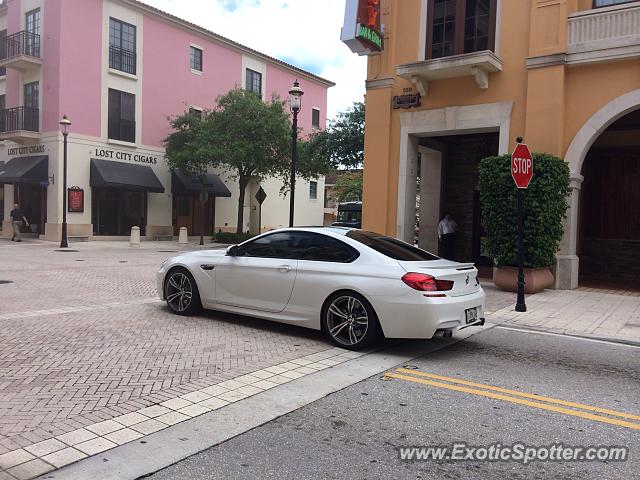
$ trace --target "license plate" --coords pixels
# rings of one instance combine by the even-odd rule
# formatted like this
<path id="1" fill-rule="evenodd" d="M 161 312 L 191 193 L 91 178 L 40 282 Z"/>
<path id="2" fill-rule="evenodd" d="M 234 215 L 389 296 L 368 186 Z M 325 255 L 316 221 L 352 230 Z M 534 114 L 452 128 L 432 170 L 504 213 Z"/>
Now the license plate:
<path id="1" fill-rule="evenodd" d="M 465 310 L 465 314 L 466 324 L 474 323 L 474 322 L 478 320 L 478 308 L 476 307 Z"/>

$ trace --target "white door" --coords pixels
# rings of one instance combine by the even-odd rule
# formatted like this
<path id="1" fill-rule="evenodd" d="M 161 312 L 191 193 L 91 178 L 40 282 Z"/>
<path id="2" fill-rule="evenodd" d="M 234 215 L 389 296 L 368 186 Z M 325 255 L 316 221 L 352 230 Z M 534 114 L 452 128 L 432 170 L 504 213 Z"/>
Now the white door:
<path id="1" fill-rule="evenodd" d="M 246 243 L 239 247 L 237 256 L 225 256 L 216 268 L 216 303 L 220 304 L 271 312 L 279 312 L 285 309 L 289 301 L 295 281 L 298 261 L 294 258 L 286 258 L 293 256 L 292 236 L 286 231 L 265 236 Z"/>

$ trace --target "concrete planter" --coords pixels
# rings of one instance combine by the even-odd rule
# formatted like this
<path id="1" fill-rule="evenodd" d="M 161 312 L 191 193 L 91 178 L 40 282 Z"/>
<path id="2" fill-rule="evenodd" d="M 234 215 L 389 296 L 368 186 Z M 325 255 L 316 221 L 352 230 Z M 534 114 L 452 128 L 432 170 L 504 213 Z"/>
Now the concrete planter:
<path id="1" fill-rule="evenodd" d="M 536 269 L 524 268 L 525 278 L 525 293 L 532 294 L 540 292 L 554 285 L 554 278 L 550 268 L 540 268 Z M 517 285 L 518 267 L 498 267 L 494 269 L 493 282 L 499 288 L 506 291 L 517 292 Z"/>

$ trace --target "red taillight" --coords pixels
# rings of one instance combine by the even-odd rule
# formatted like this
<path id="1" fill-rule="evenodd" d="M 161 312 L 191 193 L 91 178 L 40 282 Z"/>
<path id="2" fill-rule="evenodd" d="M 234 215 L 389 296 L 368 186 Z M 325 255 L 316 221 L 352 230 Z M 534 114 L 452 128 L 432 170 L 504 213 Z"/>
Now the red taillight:
<path id="1" fill-rule="evenodd" d="M 407 273 L 402 277 L 402 281 L 407 285 L 415 290 L 428 292 L 443 291 L 447 291 L 453 289 L 454 282 L 446 280 L 439 280 L 430 275 L 421 273 Z"/>

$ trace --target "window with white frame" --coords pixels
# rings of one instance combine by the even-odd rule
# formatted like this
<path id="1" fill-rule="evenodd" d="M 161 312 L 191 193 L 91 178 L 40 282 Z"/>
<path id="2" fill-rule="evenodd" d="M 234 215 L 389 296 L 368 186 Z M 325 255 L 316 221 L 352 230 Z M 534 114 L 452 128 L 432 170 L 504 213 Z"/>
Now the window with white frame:
<path id="1" fill-rule="evenodd" d="M 245 88 L 247 91 L 255 93 L 261 97 L 262 97 L 262 73 L 246 68 L 246 77 Z"/>
<path id="2" fill-rule="evenodd" d="M 190 50 L 190 69 L 201 72 L 203 71 L 203 51 L 199 48 L 191 45 Z"/>
<path id="3" fill-rule="evenodd" d="M 320 127 L 320 110 L 316 108 L 312 108 L 312 128 L 315 129 L 319 129 Z"/>
<path id="4" fill-rule="evenodd" d="M 318 185 L 318 181 L 310 181 L 309 198 L 311 200 L 317 200 Z"/>
<path id="5" fill-rule="evenodd" d="M 135 95 L 113 89 L 109 89 L 108 96 L 108 138 L 112 140 L 116 140 L 135 143 L 136 124 L 135 119 Z"/>
<path id="6" fill-rule="evenodd" d="M 127 23 L 110 17 L 109 38 L 109 68 L 134 75 L 136 74 L 136 26 Z"/>

